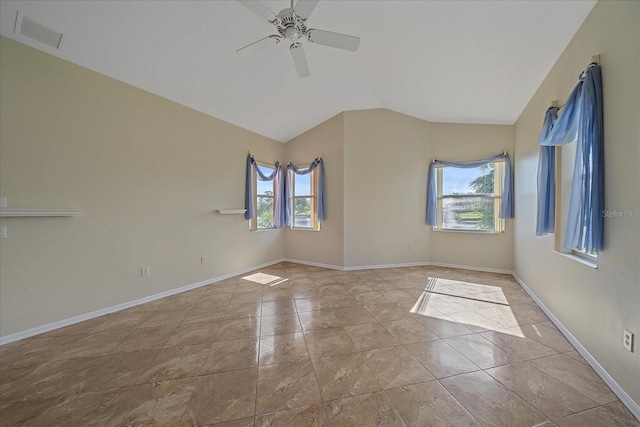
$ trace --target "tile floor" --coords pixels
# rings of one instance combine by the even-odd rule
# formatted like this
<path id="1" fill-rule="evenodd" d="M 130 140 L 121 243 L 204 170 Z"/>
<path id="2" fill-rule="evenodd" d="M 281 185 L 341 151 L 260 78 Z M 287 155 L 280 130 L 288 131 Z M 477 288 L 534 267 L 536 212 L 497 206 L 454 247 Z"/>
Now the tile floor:
<path id="1" fill-rule="evenodd" d="M 510 276 L 431 267 L 341 272 L 285 263 L 0 347 L 0 425 L 69 426 L 441 426 L 640 426 L 640 424 Z"/>

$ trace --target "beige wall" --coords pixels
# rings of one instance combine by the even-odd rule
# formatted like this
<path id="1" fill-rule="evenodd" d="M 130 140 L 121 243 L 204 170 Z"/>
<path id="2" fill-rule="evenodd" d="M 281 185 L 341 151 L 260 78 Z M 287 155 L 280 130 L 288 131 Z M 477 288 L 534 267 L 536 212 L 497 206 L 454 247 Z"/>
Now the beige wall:
<path id="1" fill-rule="evenodd" d="M 430 123 L 385 109 L 344 112 L 345 192 L 345 267 L 432 262 L 510 271 L 512 260 L 512 223 L 508 220 L 505 234 L 492 235 L 444 232 L 434 232 L 426 223 L 426 183 L 429 163 L 433 157 L 457 161 L 480 159 L 502 152 L 505 147 L 511 152 L 513 145 L 513 126 Z"/>
<path id="2" fill-rule="evenodd" d="M 637 344 L 640 331 L 640 217 L 605 218 L 605 248 L 598 258 L 598 270 L 588 267 L 553 251 L 553 235 L 535 238 L 536 172 L 538 150 L 537 141 L 545 111 L 553 99 L 562 105 L 577 82 L 576 78 L 594 54 L 600 54 L 603 80 L 605 135 L 605 174 L 606 183 L 605 210 L 640 212 L 640 120 L 640 26 L 640 1 L 600 1 L 595 7 L 553 68 L 516 123 L 516 174 L 515 271 L 543 302 L 635 402 L 640 403 L 640 351 Z M 632 354 L 622 347 L 623 328 L 627 328 L 636 334 L 636 350 Z"/>
<path id="3" fill-rule="evenodd" d="M 7 335 L 283 258 L 284 254 L 284 232 L 249 233 L 247 222 L 239 215 L 223 216 L 211 213 L 214 209 L 243 207 L 245 157 L 249 149 L 260 159 L 275 161 L 284 159 L 284 145 L 4 38 L 0 40 L 0 194 L 7 197 L 9 207 L 54 208 L 82 208 L 82 215 L 72 218 L 2 218 L 2 226 L 7 226 L 8 238 L 0 240 L 0 336 Z M 151 276 L 141 278 L 140 267 L 151 266 Z M 200 264 L 200 256 L 208 256 L 208 264 Z"/>
<path id="4" fill-rule="evenodd" d="M 287 259 L 295 260 L 331 266 L 342 267 L 344 254 L 343 249 L 344 217 L 343 200 L 343 114 L 339 114 L 288 142 L 285 147 L 286 161 L 298 165 L 309 164 L 314 158 L 322 156 L 324 163 L 325 171 L 326 199 L 325 203 L 327 219 L 321 223 L 321 231 L 311 231 L 287 229 L 285 233 L 285 255 Z"/>
<path id="5" fill-rule="evenodd" d="M 512 267 L 513 241 L 513 220 L 506 220 L 505 232 L 500 234 L 441 232 L 431 232 L 429 237 L 430 249 L 430 262 L 468 266 L 484 269 L 490 269 L 510 271 Z M 513 159 L 514 131 L 513 126 L 432 123 L 433 158 L 455 161 L 465 161 L 485 158 L 502 153 L 505 148 Z"/>

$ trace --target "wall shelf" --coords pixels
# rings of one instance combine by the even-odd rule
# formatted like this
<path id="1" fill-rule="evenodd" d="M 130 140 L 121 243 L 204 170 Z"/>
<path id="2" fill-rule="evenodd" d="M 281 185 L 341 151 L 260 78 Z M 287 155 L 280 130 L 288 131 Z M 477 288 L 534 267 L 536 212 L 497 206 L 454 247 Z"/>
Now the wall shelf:
<path id="1" fill-rule="evenodd" d="M 42 209 L 20 208 L 0 208 L 0 217 L 70 217 L 79 215 L 82 211 L 78 209 Z"/>
<path id="2" fill-rule="evenodd" d="M 217 209 L 215 212 L 222 215 L 223 215 L 244 214 L 246 211 L 246 209 Z"/>

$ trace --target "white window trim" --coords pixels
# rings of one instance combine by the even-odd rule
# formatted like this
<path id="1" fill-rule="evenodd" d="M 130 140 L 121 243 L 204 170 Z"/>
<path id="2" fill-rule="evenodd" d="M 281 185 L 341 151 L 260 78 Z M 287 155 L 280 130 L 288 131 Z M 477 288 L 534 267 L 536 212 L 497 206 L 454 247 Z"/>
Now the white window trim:
<path id="1" fill-rule="evenodd" d="M 317 216 L 318 181 L 318 167 L 310 173 L 310 189 L 312 189 L 312 194 L 308 195 L 302 195 L 296 196 L 295 186 L 296 178 L 295 172 L 289 170 L 292 193 L 291 196 L 291 223 L 290 227 L 292 230 L 303 231 L 321 231 L 321 224 Z M 295 227 L 295 202 L 296 198 L 311 198 L 311 227 Z M 310 165 L 305 165 L 303 166 L 295 166 L 301 168 L 305 168 Z"/>
<path id="2" fill-rule="evenodd" d="M 257 187 L 258 179 L 257 172 L 254 170 L 252 170 L 252 184 L 255 191 L 254 196 L 252 201 L 255 214 L 255 217 L 249 221 L 249 227 L 250 231 L 257 232 L 269 231 L 276 230 L 275 224 L 273 227 L 262 228 L 258 228 L 257 219 L 258 221 L 257 201 L 259 196 Z M 270 164 L 263 162 L 256 161 L 256 165 L 270 168 L 275 170 L 275 165 Z M 270 197 L 273 199 L 272 207 L 275 202 L 275 179 L 271 181 L 272 185 L 272 191 L 274 195 Z"/>
<path id="3" fill-rule="evenodd" d="M 494 199 L 494 230 L 479 230 L 449 229 L 443 228 L 442 201 L 443 197 L 442 192 L 443 180 L 442 176 L 443 170 L 447 165 L 436 165 L 436 175 L 437 195 L 436 206 L 437 204 L 436 217 L 436 226 L 433 227 L 433 231 L 451 233 L 463 233 L 482 234 L 486 235 L 491 234 L 504 234 L 506 229 L 506 223 L 505 219 L 499 217 L 500 209 L 502 198 L 502 191 L 504 175 L 504 160 L 498 159 L 491 163 L 495 164 L 494 174 L 494 196 L 484 196 L 480 195 L 479 197 L 485 197 Z M 499 174 L 498 179 L 495 179 L 495 174 Z M 495 195 L 498 190 L 500 195 Z"/>

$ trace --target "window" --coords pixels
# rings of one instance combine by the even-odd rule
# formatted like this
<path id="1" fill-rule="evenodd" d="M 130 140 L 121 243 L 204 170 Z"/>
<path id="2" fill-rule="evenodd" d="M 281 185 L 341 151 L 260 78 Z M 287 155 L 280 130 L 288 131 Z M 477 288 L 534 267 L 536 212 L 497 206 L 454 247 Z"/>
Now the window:
<path id="1" fill-rule="evenodd" d="M 318 170 L 316 167 L 312 172 L 305 175 L 299 175 L 290 170 L 289 175 L 292 185 L 292 214 L 291 227 L 295 229 L 320 230 L 320 224 L 317 218 L 317 192 Z"/>
<path id="2" fill-rule="evenodd" d="M 255 171 L 252 173 L 253 179 L 253 183 L 255 190 L 254 204 L 256 215 L 251 221 L 251 230 L 275 229 L 273 218 L 274 214 L 274 208 L 275 180 L 265 181 L 259 180 Z M 269 175 L 274 172 L 275 166 L 257 162 L 256 165 L 264 175 Z"/>
<path id="3" fill-rule="evenodd" d="M 574 178 L 573 173 L 577 148 L 577 144 L 572 143 L 559 147 L 555 147 L 556 151 L 556 213 L 555 223 L 560 225 L 556 227 L 555 250 L 561 253 L 574 255 L 587 260 L 593 263 L 597 263 L 597 251 L 588 252 L 585 250 L 569 249 L 565 248 L 562 239 L 568 223 L 568 215 L 572 185 Z M 583 240 L 587 236 L 586 229 L 582 236 Z M 580 247 L 586 246 L 583 242 Z"/>
<path id="4" fill-rule="evenodd" d="M 496 233 L 504 232 L 505 222 L 499 215 L 502 196 L 502 189 L 504 173 L 504 162 L 498 161 L 474 168 L 463 168 L 444 166 L 437 167 L 436 171 L 437 189 L 437 225 L 433 230 L 442 231 L 466 231 Z"/>

